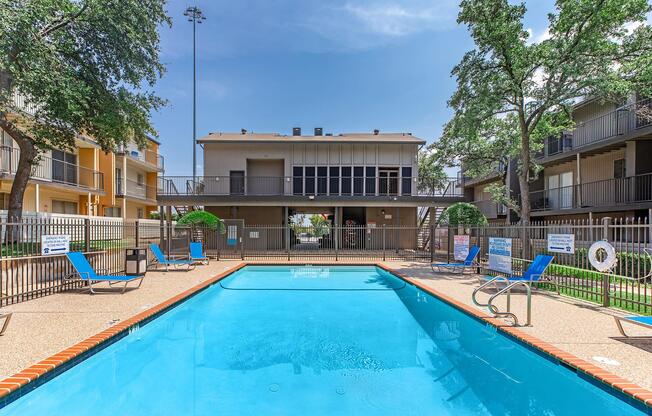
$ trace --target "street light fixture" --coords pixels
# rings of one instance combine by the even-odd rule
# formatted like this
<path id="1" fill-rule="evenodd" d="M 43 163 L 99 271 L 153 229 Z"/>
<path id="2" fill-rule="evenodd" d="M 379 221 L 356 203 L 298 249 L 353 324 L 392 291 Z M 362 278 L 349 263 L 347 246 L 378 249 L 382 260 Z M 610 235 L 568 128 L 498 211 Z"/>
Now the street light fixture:
<path id="1" fill-rule="evenodd" d="M 196 181 L 196 103 L 196 24 L 201 24 L 206 19 L 201 10 L 196 6 L 191 6 L 185 10 L 184 14 L 193 25 L 193 140 L 192 138 L 193 143 L 192 147 L 193 151 L 193 188 L 195 187 Z"/>

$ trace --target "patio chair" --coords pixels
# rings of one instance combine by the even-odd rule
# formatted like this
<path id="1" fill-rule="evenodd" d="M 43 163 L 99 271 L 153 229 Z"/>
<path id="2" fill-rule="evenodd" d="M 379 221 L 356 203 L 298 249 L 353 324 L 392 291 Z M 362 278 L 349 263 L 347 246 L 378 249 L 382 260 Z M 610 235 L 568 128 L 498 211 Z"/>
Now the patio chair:
<path id="1" fill-rule="evenodd" d="M 83 253 L 79 252 L 70 252 L 66 254 L 68 259 L 76 271 L 67 277 L 69 278 L 76 276 L 88 283 L 89 290 L 92 294 L 96 293 L 92 285 L 105 282 L 112 286 L 116 284 L 123 284 L 122 293 L 124 293 L 129 283 L 138 280 L 139 282 L 136 288 L 140 287 L 145 276 L 144 275 L 134 276 L 124 276 L 102 275 L 98 275 L 88 261 Z"/>
<path id="2" fill-rule="evenodd" d="M 484 276 L 480 278 L 487 281 L 502 281 L 512 283 L 510 282 L 522 281 L 528 283 L 536 283 L 542 281 L 544 276 L 544 272 L 551 263 L 554 257 L 550 255 L 537 255 L 532 262 L 521 276 L 517 275 L 511 275 L 506 277 Z"/>
<path id="3" fill-rule="evenodd" d="M 435 272 L 441 272 L 450 269 L 454 273 L 458 272 L 464 273 L 468 269 L 472 269 L 478 266 L 476 259 L 480 251 L 480 246 L 472 246 L 469 251 L 468 255 L 462 263 L 435 263 L 431 264 L 431 269 Z"/>
<path id="4" fill-rule="evenodd" d="M 614 316 L 615 321 L 619 331 L 624 337 L 630 337 L 625 332 L 622 323 L 625 322 L 640 326 L 645 328 L 652 329 L 652 316 L 630 316 L 622 317 Z"/>
<path id="5" fill-rule="evenodd" d="M 150 249 L 154 255 L 157 263 L 165 267 L 165 272 L 169 271 L 169 267 L 172 266 L 176 269 L 181 266 L 185 266 L 187 271 L 194 269 L 195 265 L 194 261 L 188 258 L 188 256 L 169 256 L 166 258 L 162 251 L 156 243 L 150 244 Z"/>
<path id="6" fill-rule="evenodd" d="M 203 246 L 201 242 L 191 242 L 189 246 L 190 256 L 190 260 L 194 261 L 194 262 L 209 265 L 209 259 L 203 250 Z"/>
<path id="7" fill-rule="evenodd" d="M 0 336 L 4 334 L 8 326 L 12 316 L 12 313 L 0 313 L 0 319 L 4 319 L 4 321 L 2 326 L 0 329 Z"/>

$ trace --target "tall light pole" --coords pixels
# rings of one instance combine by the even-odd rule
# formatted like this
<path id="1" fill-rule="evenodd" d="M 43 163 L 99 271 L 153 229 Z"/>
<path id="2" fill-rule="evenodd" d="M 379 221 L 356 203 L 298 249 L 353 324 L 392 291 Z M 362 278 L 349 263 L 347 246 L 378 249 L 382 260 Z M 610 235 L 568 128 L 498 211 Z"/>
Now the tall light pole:
<path id="1" fill-rule="evenodd" d="M 206 19 L 201 10 L 195 6 L 191 6 L 185 10 L 184 14 L 193 25 L 193 140 L 192 148 L 193 150 L 193 190 L 196 183 L 196 104 L 196 24 L 200 24 Z"/>

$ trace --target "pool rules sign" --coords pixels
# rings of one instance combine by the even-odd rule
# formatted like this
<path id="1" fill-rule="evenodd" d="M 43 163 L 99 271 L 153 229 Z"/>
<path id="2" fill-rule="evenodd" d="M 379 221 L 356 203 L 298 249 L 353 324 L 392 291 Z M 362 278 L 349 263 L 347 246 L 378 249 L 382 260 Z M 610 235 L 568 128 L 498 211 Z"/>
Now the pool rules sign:
<path id="1" fill-rule="evenodd" d="M 508 238 L 503 238 L 489 237 L 489 249 L 488 253 L 489 263 L 489 269 L 495 271 L 507 273 L 512 273 L 512 239 Z"/>
<path id="2" fill-rule="evenodd" d="M 45 256 L 45 255 L 49 255 L 64 254 L 69 252 L 70 244 L 70 235 L 41 235 L 41 254 Z"/>

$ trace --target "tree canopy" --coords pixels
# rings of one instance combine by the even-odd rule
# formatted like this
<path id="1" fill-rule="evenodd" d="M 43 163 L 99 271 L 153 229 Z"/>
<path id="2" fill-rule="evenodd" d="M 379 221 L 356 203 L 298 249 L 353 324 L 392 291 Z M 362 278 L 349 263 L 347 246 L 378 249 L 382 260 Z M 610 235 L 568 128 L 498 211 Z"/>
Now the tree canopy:
<path id="1" fill-rule="evenodd" d="M 460 202 L 450 205 L 442 214 L 441 223 L 454 227 L 461 225 L 467 226 L 480 225 L 487 225 L 487 220 L 478 207 L 472 204 L 464 202 Z"/>
<path id="2" fill-rule="evenodd" d="M 544 138 L 557 135 L 572 127 L 571 113 L 573 104 L 584 97 L 599 97 L 605 100 L 621 101 L 634 92 L 649 95 L 652 89 L 652 29 L 646 23 L 646 15 L 652 9 L 647 0 L 557 0 L 554 12 L 549 14 L 547 35 L 537 43 L 523 26 L 526 4 L 511 4 L 506 0 L 462 0 L 457 22 L 467 25 L 476 47 L 466 54 L 452 72 L 457 81 L 457 88 L 448 103 L 454 111 L 453 118 L 445 125 L 443 137 L 434 147 L 447 165 L 459 162 L 473 174 L 483 175 L 499 163 L 516 157 L 520 191 L 520 212 L 522 221 L 530 222 L 529 184 L 536 176 L 538 168 L 533 161 L 533 154 L 541 149 Z"/>
<path id="3" fill-rule="evenodd" d="M 172 23 L 164 10 L 165 0 L 50 0 L 28 1 L 0 0 L 0 125 L 17 143 L 20 149 L 20 159 L 9 202 L 9 216 L 20 216 L 24 191 L 31 166 L 43 151 L 54 148 L 71 149 L 79 135 L 92 137 L 104 151 L 115 151 L 119 145 L 132 141 L 141 146 L 145 145 L 147 136 L 156 136 L 149 114 L 165 103 L 150 90 L 165 69 L 159 59 L 159 25 Z M 17 105 L 15 95 L 23 96 L 27 105 Z"/>

